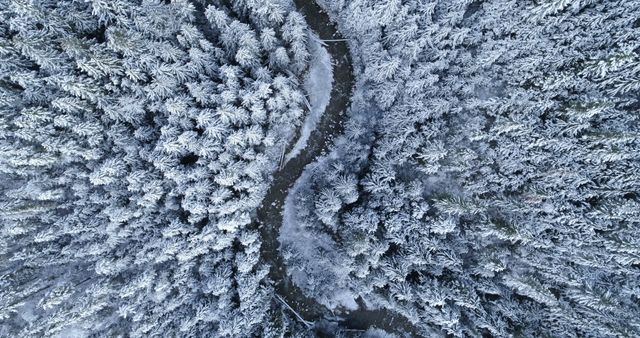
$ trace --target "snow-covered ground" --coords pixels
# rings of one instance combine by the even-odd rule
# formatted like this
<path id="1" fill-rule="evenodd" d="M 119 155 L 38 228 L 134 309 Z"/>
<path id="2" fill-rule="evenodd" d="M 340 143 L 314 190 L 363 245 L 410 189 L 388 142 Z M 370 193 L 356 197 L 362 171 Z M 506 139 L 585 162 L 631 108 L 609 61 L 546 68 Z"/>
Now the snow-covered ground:
<path id="1" fill-rule="evenodd" d="M 309 176 L 313 173 L 315 167 L 323 163 L 323 158 L 314 164 L 307 167 L 294 186 L 290 190 L 283 207 L 283 221 L 280 231 L 279 240 L 282 246 L 289 246 L 300 255 L 303 261 L 312 261 L 321 251 L 325 255 L 334 257 L 337 261 L 339 257 L 335 241 L 327 234 L 320 234 L 309 232 L 298 217 L 295 202 L 296 197 L 301 195 L 298 193 L 308 185 Z M 306 271 L 289 267 L 289 272 L 293 282 L 304 290 L 317 284 L 316 276 L 324 276 L 333 280 L 332 289 L 321 293 L 323 294 L 315 300 L 332 310 L 338 309 L 357 310 L 359 305 L 355 302 L 357 297 L 339 278 L 345 275 L 344 271 L 340 271 L 341 267 L 337 264 L 327 264 L 335 260 L 329 259 L 307 267 L 313 267 L 313 271 Z"/>
<path id="2" fill-rule="evenodd" d="M 307 142 L 330 101 L 331 93 L 333 82 L 333 70 L 330 55 L 323 46 L 323 43 L 315 33 L 309 32 L 309 47 L 311 55 L 310 68 L 305 78 L 303 87 L 307 95 L 309 107 L 309 112 L 301 129 L 300 136 L 291 151 L 285 157 L 285 163 L 295 157 L 307 146 Z"/>

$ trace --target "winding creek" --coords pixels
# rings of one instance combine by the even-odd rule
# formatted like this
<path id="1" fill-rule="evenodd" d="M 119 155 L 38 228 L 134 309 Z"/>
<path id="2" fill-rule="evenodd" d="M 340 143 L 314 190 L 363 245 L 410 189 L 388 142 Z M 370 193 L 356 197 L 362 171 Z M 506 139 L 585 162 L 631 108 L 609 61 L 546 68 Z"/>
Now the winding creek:
<path id="1" fill-rule="evenodd" d="M 280 243 L 278 239 L 282 218 L 283 205 L 289 190 L 299 178 L 307 165 L 315 161 L 318 156 L 329 151 L 334 139 L 343 133 L 345 119 L 354 85 L 353 70 L 349 48 L 345 40 L 327 14 L 314 0 L 293 0 L 298 11 L 304 15 L 308 25 L 322 40 L 331 40 L 325 47 L 331 56 L 333 63 L 334 84 L 332 89 L 330 102 L 316 128 L 311 134 L 305 149 L 274 173 L 273 181 L 257 213 L 258 220 L 254 226 L 258 227 L 262 237 L 261 256 L 271 266 L 270 275 L 276 294 L 307 321 L 313 322 L 328 321 L 344 329 L 353 330 L 365 330 L 371 327 L 376 327 L 391 332 L 404 332 L 411 336 L 416 336 L 415 330 L 406 318 L 387 310 L 367 310 L 362 303 L 361 309 L 341 314 L 338 319 L 324 306 L 313 299 L 305 296 L 303 292 L 291 282 L 279 250 Z M 319 327 L 316 331 L 322 331 Z"/>

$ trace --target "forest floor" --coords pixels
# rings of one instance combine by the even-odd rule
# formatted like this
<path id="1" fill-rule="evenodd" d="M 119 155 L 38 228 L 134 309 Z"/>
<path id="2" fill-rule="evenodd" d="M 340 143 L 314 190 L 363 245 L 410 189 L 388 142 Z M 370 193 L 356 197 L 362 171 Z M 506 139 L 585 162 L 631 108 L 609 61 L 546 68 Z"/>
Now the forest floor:
<path id="1" fill-rule="evenodd" d="M 289 159 L 273 176 L 273 182 L 268 191 L 266 196 L 257 212 L 257 225 L 262 237 L 261 256 L 271 266 L 270 278 L 274 283 L 275 292 L 296 312 L 307 321 L 318 323 L 334 322 L 344 329 L 355 330 L 365 330 L 375 327 L 392 332 L 412 332 L 408 335 L 415 336 L 413 326 L 403 317 L 387 310 L 367 310 L 360 299 L 358 310 L 346 311 L 336 318 L 330 310 L 312 298 L 307 297 L 291 280 L 280 252 L 279 232 L 282 224 L 284 203 L 289 191 L 301 176 L 306 166 L 328 152 L 335 139 L 343 133 L 346 114 L 355 83 L 350 53 L 347 43 L 327 14 L 316 2 L 307 0 L 294 0 L 297 10 L 303 14 L 311 30 L 322 40 L 328 40 L 325 47 L 333 63 L 333 83 L 330 100 L 314 129 L 309 136 L 305 147 L 294 157 Z M 316 330 L 323 331 L 319 324 Z"/>
<path id="2" fill-rule="evenodd" d="M 333 70 L 331 57 L 324 46 L 326 45 L 314 32 L 308 32 L 311 57 L 311 63 L 308 71 L 305 77 L 303 86 L 306 95 L 308 107 L 308 113 L 303 124 L 299 129 L 299 136 L 297 142 L 292 143 L 292 148 L 285 157 L 284 161 L 286 162 L 294 158 L 307 146 L 307 142 L 317 124 L 320 120 L 330 101 L 333 82 Z"/>

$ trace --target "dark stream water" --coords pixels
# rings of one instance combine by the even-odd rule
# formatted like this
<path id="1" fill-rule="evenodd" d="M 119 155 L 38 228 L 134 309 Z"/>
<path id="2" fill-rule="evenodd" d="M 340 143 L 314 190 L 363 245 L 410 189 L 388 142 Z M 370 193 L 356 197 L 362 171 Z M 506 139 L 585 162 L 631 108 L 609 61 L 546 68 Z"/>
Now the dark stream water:
<path id="1" fill-rule="evenodd" d="M 329 151 L 335 138 L 343 133 L 347 110 L 354 85 L 354 79 L 350 52 L 347 44 L 335 25 L 324 10 L 313 0 L 294 0 L 297 10 L 303 14 L 309 27 L 323 40 L 335 40 L 327 43 L 325 47 L 332 57 L 334 80 L 330 102 L 316 128 L 311 134 L 306 147 L 299 155 L 289 161 L 275 173 L 273 182 L 261 206 L 257 212 L 257 222 L 263 241 L 261 252 L 263 259 L 271 266 L 270 277 L 274 284 L 275 292 L 307 321 L 328 323 L 349 330 L 365 330 L 371 327 L 376 327 L 391 332 L 404 332 L 410 336 L 417 336 L 412 325 L 402 316 L 387 310 L 367 310 L 361 305 L 361 309 L 341 314 L 338 319 L 332 315 L 330 310 L 313 299 L 305 296 L 301 289 L 291 282 L 279 250 L 280 243 L 278 239 L 284 203 L 290 189 L 301 175 L 305 167 L 322 154 Z M 318 324 L 318 331 L 323 331 Z"/>

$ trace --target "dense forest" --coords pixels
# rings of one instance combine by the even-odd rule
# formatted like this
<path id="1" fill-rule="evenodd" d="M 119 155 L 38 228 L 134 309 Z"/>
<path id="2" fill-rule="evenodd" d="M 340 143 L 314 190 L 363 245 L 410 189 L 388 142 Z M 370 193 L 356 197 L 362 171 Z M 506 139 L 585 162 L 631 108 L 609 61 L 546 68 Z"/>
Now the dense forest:
<path id="1" fill-rule="evenodd" d="M 306 293 L 333 308 L 352 308 L 359 297 L 370 308 L 386 308 L 407 317 L 423 336 L 608 337 L 640 336 L 640 231 L 639 95 L 640 91 L 640 2 L 634 1 L 357 1 L 324 1 L 349 39 L 357 66 L 359 83 L 347 130 L 334 152 L 310 168 L 289 199 L 288 233 L 282 233 L 283 251 L 295 281 Z"/>
<path id="2" fill-rule="evenodd" d="M 266 239 L 257 228 L 257 211 L 283 162 L 300 154 L 329 101 L 330 77 L 337 87 L 340 74 L 331 73 L 330 56 L 323 47 L 336 41 L 319 39 L 291 0 L 0 0 L 0 337 L 445 337 L 640 337 L 640 0 L 317 0 L 347 40 L 356 80 L 349 110 L 343 113 L 344 130 L 324 156 L 312 158 L 286 198 L 281 224 L 260 224 L 277 231 L 283 267 L 260 253 Z M 286 284 L 297 288 L 324 313 L 323 318 L 303 318 L 304 310 L 277 293 L 269 273 L 275 269 L 286 271 Z M 394 325 L 375 322 L 373 311 L 405 318 Z M 348 318 L 368 318 L 371 327 L 356 327 Z"/>
<path id="3" fill-rule="evenodd" d="M 0 0 L 0 172 L 1 178 L 0 299 L 0 336 L 143 336 L 188 335 L 237 336 L 268 330 L 271 295 L 265 279 L 267 268 L 259 262 L 260 236 L 247 227 L 269 184 L 269 178 L 287 141 L 292 138 L 304 115 L 304 96 L 297 84 L 308 66 L 306 23 L 287 1 L 243 1 L 203 3 L 184 1 L 40 1 Z"/>

